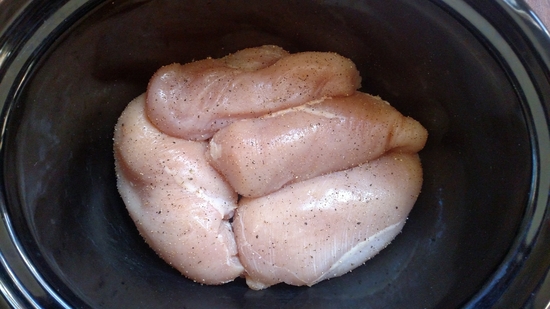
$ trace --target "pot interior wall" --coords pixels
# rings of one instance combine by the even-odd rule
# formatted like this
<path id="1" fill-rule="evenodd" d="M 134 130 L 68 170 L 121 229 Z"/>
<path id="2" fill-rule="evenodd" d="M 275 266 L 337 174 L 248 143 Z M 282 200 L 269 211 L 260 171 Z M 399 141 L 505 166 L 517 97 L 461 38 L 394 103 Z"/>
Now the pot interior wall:
<path id="1" fill-rule="evenodd" d="M 281 308 L 411 308 L 454 307 L 464 303 L 483 285 L 502 260 L 512 243 L 520 223 L 530 190 L 531 153 L 527 129 L 518 96 L 503 69 L 476 36 L 443 9 L 427 1 L 292 1 L 284 5 L 277 1 L 152 1 L 107 1 L 59 38 L 40 58 L 28 79 L 10 120 L 5 163 L 12 223 L 31 262 L 60 296 L 75 306 L 113 307 L 263 308 L 276 304 Z M 350 274 L 307 288 L 276 286 L 263 291 L 250 291 L 242 279 L 220 287 L 202 286 L 186 279 L 159 259 L 139 236 L 116 190 L 112 149 L 113 128 L 118 116 L 130 100 L 144 91 L 149 77 L 161 65 L 223 55 L 244 48 L 263 44 L 278 44 L 292 52 L 310 50 L 338 52 L 356 62 L 363 78 L 363 91 L 379 95 L 404 113 L 421 121 L 430 132 L 429 144 L 421 153 L 425 176 L 422 193 L 403 231 L 387 249 Z"/>

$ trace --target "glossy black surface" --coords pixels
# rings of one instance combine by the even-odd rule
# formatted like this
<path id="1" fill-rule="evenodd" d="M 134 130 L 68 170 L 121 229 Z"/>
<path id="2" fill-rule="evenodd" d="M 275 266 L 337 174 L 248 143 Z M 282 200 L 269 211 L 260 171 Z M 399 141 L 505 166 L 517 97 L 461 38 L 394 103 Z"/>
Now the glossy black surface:
<path id="1" fill-rule="evenodd" d="M 531 306 L 550 264 L 548 202 L 550 155 L 548 128 L 550 97 L 550 66 L 549 40 L 521 13 L 525 6 L 491 1 L 292 1 L 281 5 L 280 1 L 156 1 L 147 1 L 42 1 L 30 2 L 2 33 L 0 44 L 0 99 L 3 103 L 2 170 L 3 225 L 0 234 L 3 293 L 12 305 L 123 308 L 438 308 L 503 306 L 508 307 Z M 425 125 L 431 133 L 428 144 L 421 154 L 425 176 L 423 191 L 404 229 L 391 246 L 350 274 L 305 289 L 280 285 L 263 291 L 250 291 L 241 279 L 221 287 L 202 286 L 188 281 L 158 258 L 139 236 L 116 191 L 112 152 L 113 126 L 125 105 L 144 90 L 149 77 L 160 65 L 221 56 L 245 47 L 276 43 L 291 51 L 316 50 L 338 52 L 356 62 L 363 77 L 363 90 L 380 96 Z"/>

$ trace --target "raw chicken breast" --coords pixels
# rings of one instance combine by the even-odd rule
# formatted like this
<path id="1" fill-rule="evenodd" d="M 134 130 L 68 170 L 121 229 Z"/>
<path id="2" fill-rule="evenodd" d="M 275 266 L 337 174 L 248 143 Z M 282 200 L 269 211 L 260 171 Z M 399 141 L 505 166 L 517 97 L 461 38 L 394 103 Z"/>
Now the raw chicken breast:
<path id="1" fill-rule="evenodd" d="M 237 119 L 256 117 L 266 113 L 304 104 L 310 101 L 324 97 L 352 95 L 360 85 L 360 76 L 353 62 L 335 53 L 309 52 L 290 54 L 278 47 L 272 46 L 265 46 L 256 48 L 246 49 L 221 59 L 207 59 L 182 65 L 174 64 L 163 67 L 154 74 L 148 86 L 146 108 L 150 121 L 163 132 L 172 136 L 193 140 L 205 140 L 211 137 L 216 131 Z"/>
<path id="2" fill-rule="evenodd" d="M 222 284 L 233 280 L 242 273 L 243 268 L 237 256 L 237 249 L 232 230 L 228 220 L 233 216 L 237 201 L 237 194 L 208 163 L 205 158 L 206 142 L 195 142 L 171 137 L 157 130 L 147 119 L 144 113 L 145 96 L 142 95 L 130 103 L 121 116 L 115 129 L 114 145 L 119 191 L 133 220 L 145 240 L 163 259 L 190 279 L 207 284 Z"/>
<path id="3" fill-rule="evenodd" d="M 151 79 L 146 93 L 131 102 L 120 117 L 115 129 L 114 144 L 118 189 L 131 216 L 144 239 L 162 258 L 188 278 L 204 284 L 223 284 L 243 275 L 251 289 L 262 289 L 281 282 L 293 285 L 312 285 L 352 270 L 379 252 L 400 232 L 421 188 L 422 170 L 417 152 L 423 148 L 428 134 L 418 122 L 401 114 L 379 98 L 358 92 L 360 77 L 355 65 L 348 59 L 333 53 L 310 52 L 291 54 L 276 46 L 263 46 L 243 50 L 220 59 L 207 59 L 183 65 L 175 64 L 160 68 Z"/>
<path id="4" fill-rule="evenodd" d="M 255 199 L 243 198 L 234 219 L 233 225 L 241 262 L 245 268 L 246 283 L 253 289 L 262 289 L 281 282 L 297 286 L 306 285 L 310 286 L 323 280 L 341 275 L 359 266 L 384 248 L 401 230 L 408 214 L 415 202 L 422 184 L 422 173 L 419 157 L 415 154 L 390 153 L 374 161 L 348 170 L 333 173 L 290 185 L 272 194 Z"/>
<path id="5" fill-rule="evenodd" d="M 404 116 L 380 98 L 358 92 L 352 96 L 327 99 L 288 109 L 262 117 L 237 121 L 217 132 L 210 141 L 210 162 L 218 171 L 224 175 L 230 184 L 239 194 L 249 197 L 258 197 L 274 192 L 289 183 L 293 183 L 331 172 L 347 169 L 376 158 L 391 150 L 398 150 L 402 152 L 416 153 L 424 147 L 427 137 L 427 131 L 416 120 Z"/>

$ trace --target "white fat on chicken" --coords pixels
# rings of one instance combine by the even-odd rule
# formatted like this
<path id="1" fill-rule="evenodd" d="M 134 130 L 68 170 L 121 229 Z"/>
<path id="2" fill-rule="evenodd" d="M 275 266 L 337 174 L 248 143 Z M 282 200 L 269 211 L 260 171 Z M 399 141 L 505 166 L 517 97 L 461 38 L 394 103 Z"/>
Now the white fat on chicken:
<path id="1" fill-rule="evenodd" d="M 129 104 L 119 119 L 115 129 L 114 144 L 118 189 L 134 222 L 147 243 L 168 263 L 192 280 L 207 284 L 222 284 L 233 280 L 241 275 L 243 268 L 237 256 L 237 247 L 229 220 L 233 217 L 238 197 L 234 190 L 224 181 L 223 177 L 208 164 L 205 155 L 208 143 L 191 141 L 171 137 L 161 132 L 149 122 L 144 112 L 145 96 L 141 95 Z"/>
<path id="2" fill-rule="evenodd" d="M 246 283 L 253 289 L 262 289 L 281 282 L 298 286 L 304 285 L 311 286 L 323 280 L 342 275 L 358 267 L 388 245 L 401 230 L 421 188 L 423 171 L 417 154 L 389 153 L 376 160 L 350 169 L 321 176 L 287 186 L 276 192 L 259 198 L 242 198 L 233 225 L 241 262 L 245 268 Z"/>
<path id="3" fill-rule="evenodd" d="M 209 155 L 211 164 L 224 175 L 233 188 L 240 194 L 247 197 L 259 197 L 273 192 L 288 184 L 297 182 L 321 175 L 350 168 L 377 158 L 387 152 L 394 150 L 411 153 L 416 153 L 424 147 L 427 137 L 427 131 L 416 120 L 404 116 L 386 102 L 377 97 L 359 92 L 351 96 L 320 100 L 256 118 L 237 121 L 217 132 L 210 141 Z"/>
<path id="4" fill-rule="evenodd" d="M 148 85 L 146 109 L 149 118 L 155 126 L 168 135 L 194 140 L 207 140 L 219 129 L 238 119 L 256 117 L 266 113 L 304 104 L 310 101 L 324 97 L 352 95 L 360 85 L 360 75 L 352 61 L 335 53 L 307 52 L 291 54 L 276 46 L 263 46 L 242 50 L 220 59 L 210 58 L 185 64 L 173 64 L 160 68 L 152 77 Z"/>

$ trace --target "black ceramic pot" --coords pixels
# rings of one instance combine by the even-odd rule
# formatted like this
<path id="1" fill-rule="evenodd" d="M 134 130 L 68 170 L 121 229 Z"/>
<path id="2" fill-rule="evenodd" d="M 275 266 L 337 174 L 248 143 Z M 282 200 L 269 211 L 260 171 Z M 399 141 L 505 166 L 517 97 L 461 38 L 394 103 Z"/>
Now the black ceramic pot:
<path id="1" fill-rule="evenodd" d="M 550 38 L 523 1 L 455 0 L 274 1 L 62 0 L 49 1 L 0 0 L 0 105 L 2 109 L 0 185 L 0 288 L 6 305 L 21 308 L 424 308 L 545 307 L 550 297 L 550 210 Z M 405 114 L 418 118 L 430 132 L 429 142 L 421 154 L 425 175 L 422 193 L 403 231 L 387 249 L 350 274 L 307 288 L 279 285 L 263 291 L 250 291 L 242 279 L 223 286 L 203 286 L 189 281 L 159 259 L 138 234 L 116 190 L 112 150 L 113 126 L 126 104 L 145 89 L 149 77 L 161 65 L 223 55 L 236 50 L 263 44 L 276 44 L 292 51 L 335 51 L 356 61 L 363 78 L 363 91 L 382 96 Z"/>

